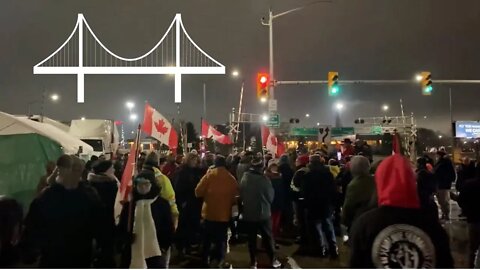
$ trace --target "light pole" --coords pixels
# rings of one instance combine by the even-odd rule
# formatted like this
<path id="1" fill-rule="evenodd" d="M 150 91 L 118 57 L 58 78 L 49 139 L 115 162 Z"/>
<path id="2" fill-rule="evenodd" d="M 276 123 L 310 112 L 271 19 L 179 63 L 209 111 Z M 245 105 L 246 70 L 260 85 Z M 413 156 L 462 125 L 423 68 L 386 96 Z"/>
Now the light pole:
<path id="1" fill-rule="evenodd" d="M 274 65 L 273 42 L 273 20 L 280 17 L 288 14 L 293 12 L 301 10 L 311 5 L 319 3 L 331 3 L 331 0 L 319 0 L 307 4 L 303 6 L 299 7 L 277 14 L 273 14 L 272 10 L 270 8 L 269 11 L 268 18 L 262 17 L 261 21 L 262 25 L 269 27 L 269 77 L 272 82 L 270 86 L 269 99 L 274 100 L 274 87 L 275 83 L 274 70 Z"/>
<path id="2" fill-rule="evenodd" d="M 36 103 L 40 103 L 41 107 L 40 116 L 40 122 L 43 122 L 44 114 L 44 110 L 46 99 L 47 94 L 48 94 L 46 90 L 45 89 L 42 93 L 42 97 L 41 100 L 36 100 L 32 101 L 27 104 L 27 116 L 29 117 L 31 114 L 31 105 L 35 104 Z M 53 93 L 49 96 L 49 99 L 53 102 L 57 102 L 60 98 L 59 94 Z"/>
<path id="3" fill-rule="evenodd" d="M 342 111 L 344 107 L 343 103 L 339 102 L 338 101 L 335 105 L 335 110 L 337 111 L 335 124 L 337 128 L 338 127 L 341 127 L 341 111 Z"/>

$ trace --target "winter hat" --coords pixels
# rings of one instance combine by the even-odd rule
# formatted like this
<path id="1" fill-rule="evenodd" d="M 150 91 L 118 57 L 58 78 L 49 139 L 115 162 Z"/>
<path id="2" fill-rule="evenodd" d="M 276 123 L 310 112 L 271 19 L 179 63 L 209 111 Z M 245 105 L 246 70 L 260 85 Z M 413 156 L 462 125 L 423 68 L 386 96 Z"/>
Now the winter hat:
<path id="1" fill-rule="evenodd" d="M 150 181 L 151 185 L 152 185 L 149 193 L 143 195 L 136 192 L 136 189 L 134 189 L 134 199 L 137 200 L 148 199 L 152 199 L 156 197 L 160 194 L 161 188 L 159 184 L 158 184 L 156 180 L 155 175 L 152 171 L 142 171 L 135 177 L 134 182 L 136 185 L 142 182 L 147 180 Z"/>
<path id="2" fill-rule="evenodd" d="M 352 175 L 355 176 L 368 175 L 370 171 L 370 163 L 368 159 L 366 157 L 362 156 L 354 156 L 351 160 L 350 167 Z"/>
<path id="3" fill-rule="evenodd" d="M 279 160 L 279 164 L 289 164 L 289 156 L 287 154 L 283 154 L 283 156 L 282 154 Z"/>
<path id="4" fill-rule="evenodd" d="M 256 169 L 261 168 L 264 166 L 263 159 L 258 157 L 254 157 L 256 158 L 253 158 L 251 162 L 251 166 Z"/>
<path id="5" fill-rule="evenodd" d="M 222 155 L 217 155 L 215 158 L 214 163 L 215 167 L 226 167 L 226 158 Z"/>
<path id="6" fill-rule="evenodd" d="M 377 192 L 379 206 L 390 206 L 404 208 L 414 208 L 416 209 L 421 208 L 417 191 L 416 178 L 410 162 L 406 158 L 399 154 L 395 154 L 382 161 L 376 170 L 375 177 Z"/>
<path id="7" fill-rule="evenodd" d="M 159 165 L 159 159 L 158 155 L 154 152 L 150 152 L 145 159 L 144 166 L 147 165 L 147 166 L 158 167 Z"/>
<path id="8" fill-rule="evenodd" d="M 100 174 L 104 173 L 113 166 L 113 165 L 112 161 L 108 160 L 97 160 L 93 165 L 93 170 L 95 174 Z"/>
<path id="9" fill-rule="evenodd" d="M 308 164 L 309 160 L 309 156 L 307 155 L 301 155 L 303 156 L 299 156 L 296 161 L 299 163 L 300 163 L 300 165 L 306 166 Z"/>
<path id="10" fill-rule="evenodd" d="M 271 159 L 270 161 L 269 159 L 268 165 L 267 167 L 270 172 L 274 173 L 278 173 L 278 160 L 276 159 Z M 274 167 L 276 166 L 276 169 L 274 170 L 271 169 Z"/>

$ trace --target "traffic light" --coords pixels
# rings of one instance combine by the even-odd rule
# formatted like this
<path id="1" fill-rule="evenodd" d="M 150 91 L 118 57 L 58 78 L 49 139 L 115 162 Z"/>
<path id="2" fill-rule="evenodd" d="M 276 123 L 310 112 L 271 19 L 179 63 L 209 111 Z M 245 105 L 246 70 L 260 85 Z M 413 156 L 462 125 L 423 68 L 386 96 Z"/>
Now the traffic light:
<path id="1" fill-rule="evenodd" d="M 338 83 L 339 75 L 338 77 L 338 72 L 334 72 L 330 71 L 332 72 L 328 72 L 328 90 L 329 96 L 335 96 L 339 94 L 340 90 Z"/>
<path id="2" fill-rule="evenodd" d="M 421 74 L 422 80 L 421 78 L 422 94 L 425 95 L 431 95 L 433 90 L 431 75 L 431 73 L 429 72 L 422 72 Z"/>
<path id="3" fill-rule="evenodd" d="M 268 100 L 269 94 L 269 89 L 270 79 L 268 74 L 266 73 L 258 73 L 257 76 L 257 97 L 261 102 L 265 102 Z"/>

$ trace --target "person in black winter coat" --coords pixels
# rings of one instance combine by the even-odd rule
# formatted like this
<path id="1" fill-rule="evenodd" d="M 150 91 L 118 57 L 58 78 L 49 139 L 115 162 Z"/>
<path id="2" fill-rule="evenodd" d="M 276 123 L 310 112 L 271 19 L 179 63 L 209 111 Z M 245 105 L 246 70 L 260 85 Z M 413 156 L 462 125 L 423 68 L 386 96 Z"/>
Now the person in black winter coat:
<path id="1" fill-rule="evenodd" d="M 134 182 L 133 193 L 133 204 L 130 209 L 130 201 L 124 205 L 122 211 L 119 226 L 119 231 L 124 243 L 120 268 L 142 268 L 142 264 L 148 268 L 168 268 L 170 256 L 170 251 L 174 236 L 174 224 L 171 212 L 170 204 L 164 199 L 159 196 L 161 188 L 157 183 L 153 172 L 145 170 L 137 175 Z M 142 209 L 136 208 L 147 206 L 151 212 L 152 221 L 144 218 L 140 218 L 136 219 Z M 153 222 L 156 235 L 152 237 L 148 232 L 145 225 L 149 222 Z M 146 247 L 150 247 L 155 247 L 148 252 Z M 148 212 L 144 212 L 143 217 L 148 216 Z"/>
<path id="2" fill-rule="evenodd" d="M 434 199 L 434 194 L 436 193 L 437 189 L 435 178 L 433 174 L 427 170 L 427 160 L 422 157 L 417 159 L 417 171 L 416 169 L 417 177 L 417 187 L 421 208 L 426 210 L 431 213 L 434 218 L 438 219 L 438 210 L 437 205 Z"/>
<path id="3" fill-rule="evenodd" d="M 470 242 L 469 247 L 469 267 L 472 268 L 474 267 L 476 253 L 480 246 L 480 212 L 479 208 L 480 202 L 480 167 L 477 162 L 476 171 L 476 175 L 474 178 L 467 180 L 459 195 L 458 200 L 459 205 L 467 219 Z"/>
<path id="4" fill-rule="evenodd" d="M 23 254 L 26 255 L 25 262 L 30 263 L 34 260 L 39 250 L 40 256 L 39 268 L 90 268 L 92 263 L 93 250 L 92 250 L 94 238 L 100 248 L 104 245 L 106 232 L 108 228 L 108 222 L 105 218 L 104 206 L 95 189 L 86 183 L 81 181 L 84 166 L 82 161 L 74 156 L 63 155 L 57 161 L 58 176 L 54 183 L 45 188 L 31 204 L 25 222 L 25 228 L 22 240 Z"/>
<path id="5" fill-rule="evenodd" d="M 296 167 L 296 171 L 291 181 L 291 186 L 290 184 L 292 198 L 294 203 L 295 208 L 295 212 L 298 228 L 299 226 L 300 236 L 298 240 L 300 246 L 297 252 L 299 254 L 305 253 L 307 248 L 306 246 L 307 242 L 307 226 L 305 213 L 304 190 L 303 184 L 305 175 L 308 171 L 307 165 L 309 161 L 309 157 L 306 155 L 302 155 L 297 158 L 295 163 Z"/>
<path id="6" fill-rule="evenodd" d="M 21 231 L 23 212 L 22 206 L 14 199 L 3 196 L 0 196 L 0 268 L 13 268 L 20 258 L 18 247 L 18 243 Z"/>
<path id="7" fill-rule="evenodd" d="M 333 226 L 333 214 L 335 199 L 336 188 L 333 176 L 328 168 L 321 162 L 321 157 L 317 155 L 310 156 L 309 170 L 305 175 L 303 184 L 309 236 L 310 241 L 315 240 L 315 245 L 310 245 L 316 250 L 315 246 L 320 242 L 320 256 L 325 256 L 328 252 L 332 258 L 338 257 L 338 250 L 336 242 L 336 238 Z"/>
<path id="8" fill-rule="evenodd" d="M 469 157 L 465 157 L 462 159 L 462 163 L 459 168 L 457 175 L 457 180 L 455 184 L 456 189 L 459 193 L 468 180 L 476 178 L 475 177 L 475 163 L 468 158 Z"/>
<path id="9" fill-rule="evenodd" d="M 93 174 L 89 174 L 87 179 L 90 184 L 98 193 L 105 209 L 105 217 L 108 221 L 108 230 L 106 231 L 105 240 L 104 252 L 111 255 L 105 257 L 107 258 L 113 258 L 114 250 L 115 229 L 116 229 L 115 223 L 114 210 L 115 203 L 119 182 L 114 174 L 113 162 L 109 160 L 100 160 L 93 164 Z M 111 268 L 115 266 L 113 260 L 108 262 L 98 262 L 97 267 L 106 267 Z"/>
<path id="10" fill-rule="evenodd" d="M 199 156 L 193 153 L 188 153 L 183 163 L 179 168 L 174 177 L 174 187 L 179 214 L 179 222 L 177 232 L 177 247 L 180 256 L 191 251 L 192 245 L 199 242 L 199 236 L 202 204 L 202 200 L 195 196 L 195 189 L 202 177 L 200 168 L 198 168 Z"/>
<path id="11" fill-rule="evenodd" d="M 375 175 L 378 203 L 379 207 L 363 214 L 354 222 L 351 232 L 351 245 L 350 268 L 454 268 L 453 259 L 451 254 L 448 235 L 439 222 L 423 209 L 421 208 L 416 185 L 415 175 L 411 166 L 410 161 L 400 155 L 396 154 L 384 160 L 379 166 Z"/>
<path id="12" fill-rule="evenodd" d="M 293 177 L 294 173 L 293 169 L 291 168 L 289 158 L 287 154 L 281 156 L 278 164 L 279 168 L 279 172 L 282 177 L 282 181 L 284 182 L 285 204 L 284 211 L 281 218 L 281 226 L 285 229 L 289 228 L 293 228 L 294 213 L 293 202 L 293 198 L 290 187 L 290 184 Z"/>
<path id="13" fill-rule="evenodd" d="M 437 196 L 440 206 L 442 213 L 442 219 L 449 220 L 450 216 L 450 204 L 449 206 L 450 197 L 449 195 L 452 184 L 455 180 L 456 174 L 452 161 L 447 156 L 445 152 L 440 149 L 437 153 L 439 158 L 434 168 L 434 175 L 436 179 L 438 187 L 438 191 Z"/>

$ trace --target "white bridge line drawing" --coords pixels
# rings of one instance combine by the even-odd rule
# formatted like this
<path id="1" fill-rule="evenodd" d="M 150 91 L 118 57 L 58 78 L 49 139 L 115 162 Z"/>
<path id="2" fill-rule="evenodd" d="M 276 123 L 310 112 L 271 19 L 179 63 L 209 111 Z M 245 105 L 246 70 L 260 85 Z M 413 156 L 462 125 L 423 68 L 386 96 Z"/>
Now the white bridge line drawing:
<path id="1" fill-rule="evenodd" d="M 84 103 L 84 74 L 173 74 L 175 78 L 175 103 L 181 103 L 181 74 L 225 74 L 225 66 L 208 55 L 192 40 L 186 31 L 181 18 L 181 14 L 177 14 L 160 41 L 149 51 L 140 57 L 132 58 L 126 58 L 119 56 L 108 49 L 96 36 L 81 13 L 77 17 L 76 24 L 71 34 L 61 46 L 49 56 L 33 67 L 33 74 L 77 74 L 77 103 Z"/>

